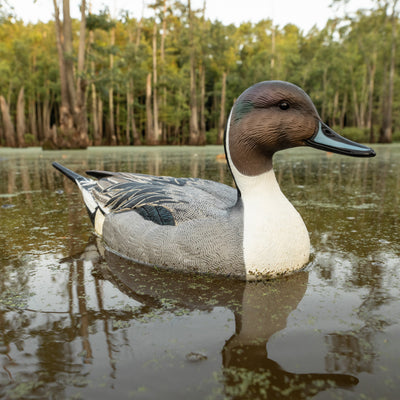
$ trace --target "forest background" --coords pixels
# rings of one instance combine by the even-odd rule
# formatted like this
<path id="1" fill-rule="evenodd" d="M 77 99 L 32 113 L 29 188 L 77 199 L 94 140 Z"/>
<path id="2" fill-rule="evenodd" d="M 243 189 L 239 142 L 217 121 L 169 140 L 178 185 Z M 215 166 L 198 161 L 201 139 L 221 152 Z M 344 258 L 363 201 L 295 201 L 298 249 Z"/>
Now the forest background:
<path id="1" fill-rule="evenodd" d="M 69 0 L 54 1 L 54 21 L 27 24 L 13 16 L 11 9 L 0 2 L 0 145 L 9 147 L 42 146 L 46 148 L 84 148 L 90 145 L 131 145 L 184 144 L 197 145 L 221 143 L 228 113 L 236 97 L 246 88 L 259 81 L 273 79 L 287 80 L 299 85 L 311 96 L 323 120 L 346 136 L 356 141 L 389 143 L 400 139 L 399 55 L 397 49 L 399 19 L 396 0 L 376 0 L 372 9 L 357 11 L 353 17 L 330 19 L 322 30 L 315 27 L 306 33 L 292 23 L 280 28 L 270 18 L 258 22 L 226 25 L 205 18 L 206 1 L 201 10 L 192 9 L 190 1 L 155 0 L 150 6 L 154 17 L 135 19 L 126 12 L 113 19 L 108 9 L 96 14 L 90 13 L 85 0 L 81 1 L 81 19 L 71 19 Z"/>

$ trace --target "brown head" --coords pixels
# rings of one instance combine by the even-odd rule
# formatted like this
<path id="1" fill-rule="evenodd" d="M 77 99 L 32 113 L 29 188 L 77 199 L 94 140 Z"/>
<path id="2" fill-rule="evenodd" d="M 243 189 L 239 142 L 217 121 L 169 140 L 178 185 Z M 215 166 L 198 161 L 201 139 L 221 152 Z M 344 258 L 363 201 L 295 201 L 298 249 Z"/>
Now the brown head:
<path id="1" fill-rule="evenodd" d="M 272 167 L 272 156 L 277 151 L 293 147 L 304 145 L 304 141 L 312 136 L 318 128 L 319 115 L 309 96 L 300 88 L 288 82 L 276 81 L 267 81 L 258 83 L 244 91 L 237 100 L 232 110 L 229 129 L 229 151 L 232 161 L 237 169 L 244 175 L 254 176 L 266 171 Z"/>
<path id="2" fill-rule="evenodd" d="M 241 173 L 248 176 L 258 175 L 272 168 L 272 156 L 277 151 L 293 147 L 307 145 L 343 154 L 355 156 L 371 156 L 376 155 L 371 149 L 343 138 L 322 123 L 321 119 L 310 97 L 299 87 L 291 83 L 280 81 L 265 81 L 256 84 L 243 92 L 237 100 L 232 109 L 226 139 L 227 152 L 236 168 Z"/>

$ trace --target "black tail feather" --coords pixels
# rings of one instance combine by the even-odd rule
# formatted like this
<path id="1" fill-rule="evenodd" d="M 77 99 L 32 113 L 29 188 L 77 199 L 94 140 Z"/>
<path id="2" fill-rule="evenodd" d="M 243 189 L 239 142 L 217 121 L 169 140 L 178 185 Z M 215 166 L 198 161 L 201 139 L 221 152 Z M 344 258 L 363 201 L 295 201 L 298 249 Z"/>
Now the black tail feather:
<path id="1" fill-rule="evenodd" d="M 83 181 L 87 181 L 88 179 L 67 168 L 60 164 L 56 162 L 53 162 L 52 164 L 54 168 L 55 168 L 61 172 L 68 178 L 75 183 Z"/>

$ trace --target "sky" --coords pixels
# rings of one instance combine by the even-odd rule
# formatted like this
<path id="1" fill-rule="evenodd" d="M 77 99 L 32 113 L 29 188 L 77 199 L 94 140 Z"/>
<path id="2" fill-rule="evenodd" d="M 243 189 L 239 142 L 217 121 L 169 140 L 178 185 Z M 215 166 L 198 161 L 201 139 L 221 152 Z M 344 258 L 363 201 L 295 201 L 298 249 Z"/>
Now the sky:
<path id="1" fill-rule="evenodd" d="M 299 27 L 306 33 L 315 25 L 320 29 L 324 27 L 327 20 L 334 17 L 341 16 L 345 13 L 351 13 L 358 9 L 371 7 L 374 2 L 370 0 L 350 0 L 346 6 L 342 4 L 329 7 L 333 0 L 206 0 L 206 17 L 212 20 L 218 19 L 225 24 L 233 23 L 238 25 L 246 21 L 256 22 L 262 19 L 271 18 L 275 24 L 282 27 L 289 23 L 293 23 Z M 13 5 L 15 14 L 26 22 L 35 22 L 39 20 L 46 22 L 54 17 L 53 0 L 9 0 L 9 4 Z M 129 10 L 131 16 L 138 18 L 142 16 L 143 3 L 147 4 L 154 2 L 151 0 L 87 0 L 87 4 L 92 4 L 92 12 L 102 10 L 107 6 L 113 16 L 118 16 L 120 10 Z M 70 0 L 72 17 L 79 18 L 79 8 L 80 0 Z M 202 8 L 203 0 L 192 0 L 192 8 Z M 144 17 L 153 16 L 153 11 L 145 7 Z"/>

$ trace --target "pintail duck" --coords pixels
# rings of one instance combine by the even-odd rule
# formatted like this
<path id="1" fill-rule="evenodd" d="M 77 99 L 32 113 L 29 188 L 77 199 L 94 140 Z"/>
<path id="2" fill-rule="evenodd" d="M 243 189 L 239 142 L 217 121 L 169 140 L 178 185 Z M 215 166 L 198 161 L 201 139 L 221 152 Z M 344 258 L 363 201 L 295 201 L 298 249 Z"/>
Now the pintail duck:
<path id="1" fill-rule="evenodd" d="M 310 246 L 309 236 L 302 218 L 280 190 L 272 166 L 272 158 L 275 152 L 293 147 L 305 145 L 336 153 L 361 157 L 372 157 L 376 153 L 370 148 L 343 138 L 323 123 L 312 101 L 302 89 L 291 83 L 280 81 L 264 81 L 256 84 L 243 92 L 233 106 L 227 124 L 225 139 L 225 150 L 228 163 L 236 185 L 236 189 L 214 181 L 192 178 L 178 178 L 119 172 L 87 171 L 95 180 L 81 176 L 57 163 L 52 165 L 78 185 L 97 234 L 102 237 L 108 250 L 143 264 L 185 271 L 232 276 L 249 280 L 286 274 L 303 268 L 309 260 Z"/>

